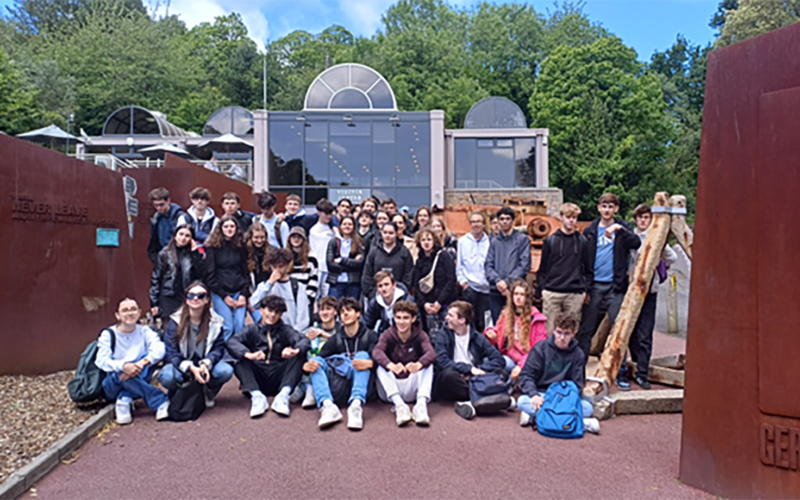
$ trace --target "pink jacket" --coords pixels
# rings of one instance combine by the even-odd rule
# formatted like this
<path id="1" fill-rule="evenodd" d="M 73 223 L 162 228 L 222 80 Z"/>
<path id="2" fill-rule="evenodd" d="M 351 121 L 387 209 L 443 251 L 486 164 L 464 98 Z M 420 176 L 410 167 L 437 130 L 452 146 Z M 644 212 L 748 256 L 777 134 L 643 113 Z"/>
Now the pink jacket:
<path id="1" fill-rule="evenodd" d="M 510 347 L 504 345 L 505 319 L 505 314 L 501 314 L 496 325 L 485 330 L 484 335 L 491 329 L 496 335 L 495 340 L 489 342 L 497 347 L 501 354 L 508 356 L 521 368 L 523 367 L 531 350 L 536 343 L 547 338 L 546 321 L 547 317 L 535 307 L 532 307 L 531 315 L 530 336 L 531 348 L 526 353 L 516 340 Z M 519 316 L 515 320 L 519 322 Z"/>

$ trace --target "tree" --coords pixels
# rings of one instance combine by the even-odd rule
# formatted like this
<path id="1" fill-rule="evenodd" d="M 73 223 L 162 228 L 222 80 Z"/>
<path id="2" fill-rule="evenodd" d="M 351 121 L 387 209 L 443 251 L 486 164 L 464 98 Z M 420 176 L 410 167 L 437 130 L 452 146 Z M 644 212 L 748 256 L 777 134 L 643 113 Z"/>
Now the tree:
<path id="1" fill-rule="evenodd" d="M 535 126 L 550 128 L 549 154 L 551 184 L 564 190 L 564 198 L 577 203 L 589 214 L 596 214 L 596 200 L 605 190 L 619 194 L 625 208 L 630 209 L 637 203 L 647 201 L 657 189 L 654 180 L 662 169 L 666 145 L 670 138 L 670 129 L 665 112 L 666 107 L 657 78 L 637 62 L 635 52 L 615 37 L 606 37 L 586 46 L 570 47 L 562 44 L 543 63 L 534 94 L 529 104 Z"/>
<path id="2" fill-rule="evenodd" d="M 774 30 L 800 21 L 800 0 L 739 0 L 737 8 L 725 11 L 724 24 L 720 27 L 718 39 L 715 44 L 715 48 L 721 48 Z"/>
<path id="3" fill-rule="evenodd" d="M 0 46 L 0 130 L 10 135 L 25 132 L 38 126 L 39 115 L 35 104 L 36 94 L 34 90 L 27 86 L 22 71 L 9 58 L 4 49 Z"/>

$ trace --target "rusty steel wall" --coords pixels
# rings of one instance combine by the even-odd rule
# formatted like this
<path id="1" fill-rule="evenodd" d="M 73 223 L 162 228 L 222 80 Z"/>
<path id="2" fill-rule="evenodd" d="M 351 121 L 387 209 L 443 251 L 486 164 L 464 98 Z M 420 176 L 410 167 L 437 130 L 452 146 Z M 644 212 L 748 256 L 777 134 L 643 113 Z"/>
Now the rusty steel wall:
<path id="1" fill-rule="evenodd" d="M 687 365 L 681 453 L 680 478 L 685 483 L 717 495 L 734 498 L 800 498 L 800 374 L 800 309 L 796 306 L 800 290 L 800 261 L 797 257 L 800 233 L 795 204 L 800 190 L 800 59 L 795 48 L 800 47 L 800 23 L 709 54 L 698 185 L 692 283 L 687 346 Z"/>
<path id="2" fill-rule="evenodd" d="M 0 134 L 0 232 L 3 242 L 0 249 L 0 325 L 0 374 L 40 374 L 75 368 L 80 354 L 88 343 L 105 327 L 115 322 L 114 312 L 117 300 L 134 294 L 135 285 L 131 246 L 128 236 L 122 179 L 117 173 L 5 135 Z M 97 247 L 96 228 L 119 229 L 119 247 Z"/>

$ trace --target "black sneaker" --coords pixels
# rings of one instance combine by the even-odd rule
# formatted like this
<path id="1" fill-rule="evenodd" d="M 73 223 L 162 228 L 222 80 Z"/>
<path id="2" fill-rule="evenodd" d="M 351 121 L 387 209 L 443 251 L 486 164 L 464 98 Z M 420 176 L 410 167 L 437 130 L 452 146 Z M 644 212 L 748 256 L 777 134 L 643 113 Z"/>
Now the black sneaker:
<path id="1" fill-rule="evenodd" d="M 645 390 L 649 390 L 651 389 L 651 385 L 647 378 L 640 375 L 636 375 L 635 380 L 636 384 L 641 388 Z"/>
<path id="2" fill-rule="evenodd" d="M 618 387 L 621 391 L 626 392 L 631 390 L 631 386 L 625 375 L 621 375 L 617 377 L 616 383 Z"/>
<path id="3" fill-rule="evenodd" d="M 471 402 L 467 401 L 462 402 L 457 402 L 455 406 L 455 410 L 456 414 L 465 419 L 469 420 L 475 417 L 476 411 Z"/>

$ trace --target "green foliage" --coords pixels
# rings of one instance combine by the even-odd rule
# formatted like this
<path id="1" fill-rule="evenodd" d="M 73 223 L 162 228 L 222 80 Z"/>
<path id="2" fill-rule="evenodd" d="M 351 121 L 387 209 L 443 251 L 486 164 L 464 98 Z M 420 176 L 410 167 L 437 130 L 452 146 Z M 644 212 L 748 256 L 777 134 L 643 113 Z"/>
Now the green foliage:
<path id="1" fill-rule="evenodd" d="M 21 69 L 16 66 L 9 58 L 4 49 L 0 48 L 0 131 L 13 135 L 27 131 L 35 127 L 38 123 L 38 111 L 35 104 L 36 92 L 27 86 Z"/>
<path id="2" fill-rule="evenodd" d="M 740 0 L 735 8 L 725 11 L 724 22 L 719 28 L 718 38 L 715 44 L 715 48 L 721 48 L 774 30 L 800 21 L 800 0 Z"/>

